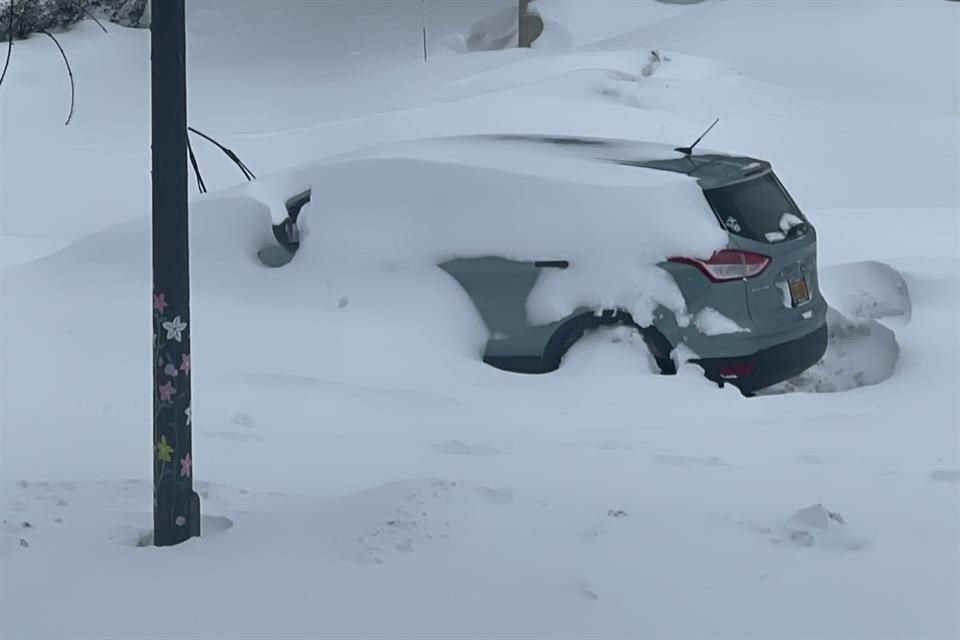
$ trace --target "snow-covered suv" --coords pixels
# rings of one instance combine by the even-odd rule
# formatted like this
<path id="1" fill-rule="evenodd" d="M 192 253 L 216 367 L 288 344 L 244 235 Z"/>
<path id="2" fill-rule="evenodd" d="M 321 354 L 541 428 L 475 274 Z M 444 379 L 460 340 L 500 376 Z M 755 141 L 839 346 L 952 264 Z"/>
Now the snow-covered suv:
<path id="1" fill-rule="evenodd" d="M 565 155 L 639 169 L 637 176 L 654 171 L 685 176 L 696 182 L 727 242 L 711 255 L 675 255 L 655 265 L 670 275 L 682 295 L 686 313 L 682 317 L 664 306 L 656 309 L 650 322 L 637 322 L 628 309 L 615 305 L 585 305 L 549 322 L 533 322 L 528 311 L 532 291 L 547 275 L 576 267 L 573 256 L 553 255 L 541 259 L 519 260 L 504 252 L 451 258 L 438 264 L 467 291 L 490 334 L 482 358 L 492 366 L 515 372 L 543 373 L 558 369 L 568 349 L 590 330 L 623 324 L 639 331 L 662 372 L 675 373 L 679 353 L 702 367 L 707 377 L 719 383 L 731 383 L 748 394 L 799 374 L 821 358 L 827 345 L 826 304 L 819 290 L 817 274 L 817 237 L 814 229 L 766 161 L 748 157 L 608 139 L 523 135 L 468 136 L 459 140 L 484 143 L 489 150 L 502 142 L 504 155 L 525 147 L 538 148 L 552 157 Z M 273 234 L 290 255 L 298 249 L 297 217 L 310 195 L 309 189 L 287 200 L 287 219 L 277 223 Z M 662 211 L 662 216 L 677 216 L 677 211 Z"/>

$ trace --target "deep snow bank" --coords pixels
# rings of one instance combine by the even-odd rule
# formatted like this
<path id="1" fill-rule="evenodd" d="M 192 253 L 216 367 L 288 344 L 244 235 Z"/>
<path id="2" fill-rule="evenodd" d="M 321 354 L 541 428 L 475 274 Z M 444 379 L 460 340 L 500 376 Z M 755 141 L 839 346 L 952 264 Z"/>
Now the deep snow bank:
<path id="1" fill-rule="evenodd" d="M 495 256 L 524 261 L 562 259 L 570 261 L 570 268 L 541 276 L 527 304 L 531 321 L 545 323 L 563 318 L 581 306 L 630 309 L 638 323 L 649 323 L 656 305 L 663 305 L 686 321 L 685 303 L 673 280 L 655 265 L 673 255 L 708 256 L 727 241 L 695 180 L 682 175 L 563 156 L 503 142 L 484 142 L 460 138 L 453 142 L 433 141 L 403 145 L 270 177 L 248 188 L 249 194 L 268 203 L 275 216 L 285 198 L 308 186 L 312 189 L 312 201 L 301 211 L 301 249 L 295 260 L 299 269 L 311 269 L 317 275 L 392 265 L 431 267 L 454 258 Z M 670 156 L 675 153 L 652 145 L 650 151 Z"/>
<path id="2" fill-rule="evenodd" d="M 870 109 L 894 110 L 900 113 L 889 113 L 884 133 L 913 124 L 907 110 L 922 118 L 936 114 L 960 116 L 960 38 L 960 14 L 955 3 L 943 0 L 811 2 L 807 0 L 735 1 L 710 1 L 689 7 L 669 7 L 685 13 L 677 18 L 637 27 L 601 44 L 607 48 L 656 47 L 726 61 L 747 75 L 769 83 L 799 89 L 803 95 L 854 102 Z M 575 29 L 598 22 L 599 16 L 580 16 Z M 584 11 L 595 3 L 591 0 L 580 5 Z"/>
<path id="3" fill-rule="evenodd" d="M 532 0 L 528 10 L 542 19 L 544 29 L 531 46 L 535 49 L 554 50 L 574 47 L 621 35 L 630 31 L 660 23 L 681 15 L 692 8 L 654 0 L 591 0 L 587 2 L 572 0 Z M 457 53 L 500 50 L 516 46 L 518 13 L 515 2 L 474 22 L 468 30 L 450 33 L 441 39 L 441 44 Z M 487 0 L 483 6 L 496 7 Z"/>
<path id="4" fill-rule="evenodd" d="M 827 266 L 821 269 L 821 279 L 825 294 L 837 310 L 850 318 L 862 320 L 877 320 L 887 318 L 897 318 L 908 322 L 912 314 L 912 303 L 909 288 L 902 275 L 888 263 L 871 260 L 866 261 Z"/>
<path id="5" fill-rule="evenodd" d="M 635 30 L 660 24 L 678 17 L 694 9 L 694 7 L 654 0 L 633 0 L 626 2 L 619 0 L 590 0 L 586 2 L 574 0 L 534 0 L 531 4 L 531 10 L 537 13 L 544 22 L 544 31 L 534 44 L 535 48 L 552 50 L 580 46 L 625 34 Z"/>
<path id="6" fill-rule="evenodd" d="M 441 44 L 454 52 L 459 53 L 502 50 L 508 48 L 517 46 L 518 18 L 518 13 L 516 5 L 510 5 L 474 23 L 466 33 L 457 32 L 446 35 L 441 39 Z"/>

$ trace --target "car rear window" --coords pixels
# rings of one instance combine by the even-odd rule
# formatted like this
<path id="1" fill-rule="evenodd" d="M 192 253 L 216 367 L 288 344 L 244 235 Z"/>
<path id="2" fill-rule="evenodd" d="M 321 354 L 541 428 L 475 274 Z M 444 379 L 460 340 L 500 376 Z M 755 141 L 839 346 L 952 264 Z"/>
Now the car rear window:
<path id="1" fill-rule="evenodd" d="M 759 177 L 730 185 L 704 191 L 707 199 L 728 231 L 737 235 L 762 242 L 776 242 L 785 239 L 790 226 L 806 222 L 804 216 L 773 173 L 768 172 Z"/>

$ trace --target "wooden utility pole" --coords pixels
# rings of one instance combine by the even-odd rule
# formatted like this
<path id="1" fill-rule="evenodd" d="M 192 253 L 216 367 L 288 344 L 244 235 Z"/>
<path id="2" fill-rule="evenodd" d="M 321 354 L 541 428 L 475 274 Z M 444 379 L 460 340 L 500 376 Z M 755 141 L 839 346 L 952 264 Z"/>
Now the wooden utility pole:
<path id="1" fill-rule="evenodd" d="M 186 80 L 185 57 L 185 0 L 164 0 L 153 3 L 151 17 L 152 227 L 153 295 L 153 343 L 152 356 L 153 386 L 154 545 L 159 546 L 175 545 L 200 534 L 200 499 L 193 489 L 190 323 Z"/>

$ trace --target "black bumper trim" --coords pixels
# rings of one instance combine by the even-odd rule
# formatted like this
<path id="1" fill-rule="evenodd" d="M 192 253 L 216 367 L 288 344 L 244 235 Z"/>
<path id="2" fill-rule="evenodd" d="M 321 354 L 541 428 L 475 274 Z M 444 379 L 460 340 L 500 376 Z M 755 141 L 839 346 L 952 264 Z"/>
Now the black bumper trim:
<path id="1" fill-rule="evenodd" d="M 828 340 L 828 328 L 825 322 L 821 327 L 806 335 L 791 341 L 741 357 L 720 358 L 692 360 L 703 368 L 707 378 L 720 384 L 729 383 L 739 388 L 743 393 L 752 393 L 799 375 L 820 360 L 826 351 Z M 720 368 L 733 363 L 748 363 L 754 366 L 749 374 L 735 379 L 726 379 L 720 375 Z"/>

